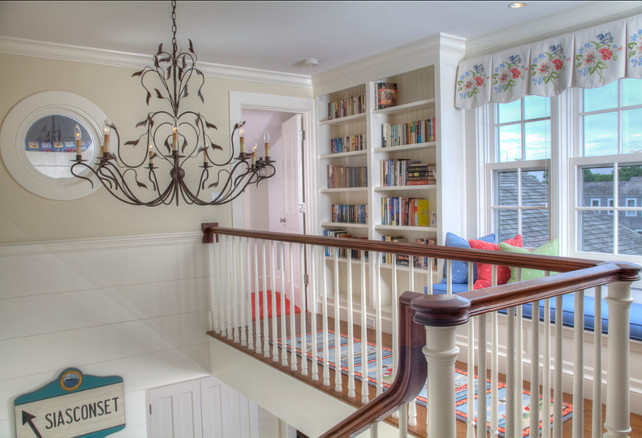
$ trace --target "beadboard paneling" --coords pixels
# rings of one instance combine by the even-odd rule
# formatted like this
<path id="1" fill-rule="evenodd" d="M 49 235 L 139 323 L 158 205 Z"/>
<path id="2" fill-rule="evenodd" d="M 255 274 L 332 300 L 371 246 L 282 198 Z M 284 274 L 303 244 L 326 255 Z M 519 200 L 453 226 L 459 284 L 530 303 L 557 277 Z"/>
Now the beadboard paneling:
<path id="1" fill-rule="evenodd" d="M 0 400 L 4 400 L 6 408 L 0 411 L 0 436 L 11 436 L 14 432 L 12 413 L 14 399 L 21 394 L 30 392 L 56 378 L 63 369 L 73 366 L 90 375 L 122 375 L 125 385 L 127 428 L 117 435 L 123 437 L 146 436 L 146 389 L 209 375 L 209 356 L 206 332 L 210 327 L 207 255 L 197 233 L 177 235 L 142 236 L 4 245 L 0 245 L 0 358 Z"/>

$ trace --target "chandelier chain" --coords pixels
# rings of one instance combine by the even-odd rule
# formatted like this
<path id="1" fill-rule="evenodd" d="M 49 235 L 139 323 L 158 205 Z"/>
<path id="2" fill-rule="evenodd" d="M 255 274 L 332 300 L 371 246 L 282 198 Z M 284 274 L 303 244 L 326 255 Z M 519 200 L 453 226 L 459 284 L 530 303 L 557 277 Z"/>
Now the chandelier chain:
<path id="1" fill-rule="evenodd" d="M 172 44 L 174 55 L 176 54 L 177 50 L 177 43 L 176 34 L 177 30 L 176 19 L 176 1 L 172 0 L 171 4 L 172 6 Z"/>

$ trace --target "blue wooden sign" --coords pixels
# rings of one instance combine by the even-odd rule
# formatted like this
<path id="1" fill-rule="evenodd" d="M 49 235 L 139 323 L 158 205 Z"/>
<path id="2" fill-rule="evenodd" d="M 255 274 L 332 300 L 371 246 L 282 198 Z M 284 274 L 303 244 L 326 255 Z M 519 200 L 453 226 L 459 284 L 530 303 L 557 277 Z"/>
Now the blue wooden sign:
<path id="1" fill-rule="evenodd" d="M 22 395 L 16 398 L 14 403 L 17 438 L 45 438 L 66 437 L 101 438 L 119 431 L 125 428 L 124 386 L 122 377 L 116 376 L 101 377 L 84 374 L 76 368 L 68 368 L 61 373 L 58 379 L 33 392 Z"/>

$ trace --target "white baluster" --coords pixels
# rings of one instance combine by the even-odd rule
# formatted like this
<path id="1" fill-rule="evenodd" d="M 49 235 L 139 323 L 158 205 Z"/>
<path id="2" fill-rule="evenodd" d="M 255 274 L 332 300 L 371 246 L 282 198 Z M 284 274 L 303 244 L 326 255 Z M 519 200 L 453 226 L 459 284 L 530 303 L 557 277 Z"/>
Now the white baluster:
<path id="1" fill-rule="evenodd" d="M 255 238 L 253 247 L 254 263 L 254 299 L 255 303 L 254 310 L 254 320 L 256 331 L 256 351 L 259 355 L 262 353 L 261 338 L 261 325 L 260 310 L 259 287 L 258 255 L 258 243 Z"/>
<path id="2" fill-rule="evenodd" d="M 272 359 L 275 363 L 279 361 L 279 351 L 277 342 L 278 338 L 278 325 L 277 310 L 276 289 L 276 262 L 275 251 L 278 251 L 278 242 L 271 242 L 270 245 L 271 269 L 270 267 L 271 275 L 271 295 L 272 311 L 270 317 L 272 321 Z M 274 247 L 276 243 L 276 248 Z"/>
<path id="3" fill-rule="evenodd" d="M 254 351 L 254 331 L 252 327 L 252 273 L 250 261 L 250 243 L 248 238 L 243 239 L 244 243 L 243 248 L 243 256 L 244 260 L 242 262 L 244 266 L 243 268 L 245 272 L 245 287 L 243 297 L 243 308 L 245 311 L 245 321 L 248 321 L 245 325 L 247 332 L 247 348 Z"/>
<path id="4" fill-rule="evenodd" d="M 215 332 L 220 335 L 222 332 L 223 325 L 222 310 L 222 304 L 221 302 L 224 291 L 223 282 L 223 258 L 221 248 L 220 238 L 218 234 L 213 244 L 215 247 L 215 261 L 217 269 L 217 275 L 215 279 L 217 287 L 216 286 L 215 300 L 213 295 L 212 304 L 216 303 L 215 318 L 214 316 L 215 324 Z"/>
<path id="5" fill-rule="evenodd" d="M 354 362 L 354 344 L 353 321 L 353 314 L 354 310 L 353 308 L 352 285 L 352 250 L 348 248 L 346 255 L 347 299 L 347 308 L 348 352 L 348 397 L 353 398 L 355 397 L 355 385 Z"/>
<path id="6" fill-rule="evenodd" d="M 228 340 L 233 340 L 232 319 L 232 304 L 233 288 L 232 277 L 230 267 L 230 260 L 234 253 L 229 249 L 231 239 L 227 235 L 225 238 L 226 258 L 226 266 L 227 288 L 227 292 L 225 297 L 226 301 L 225 305 L 226 309 L 226 332 Z"/>
<path id="7" fill-rule="evenodd" d="M 491 427 L 490 436 L 498 436 L 498 388 L 499 384 L 498 371 L 498 346 L 499 342 L 498 329 L 497 312 L 492 312 L 490 315 L 491 331 L 491 412 L 491 418 L 490 419 Z M 492 265 L 492 286 L 497 286 L 497 265 Z M 472 263 L 468 263 L 469 267 Z"/>
<path id="8" fill-rule="evenodd" d="M 468 339 L 467 352 L 467 394 L 468 400 L 475 400 L 475 393 L 474 389 L 475 385 L 475 370 L 474 366 L 475 360 L 474 347 L 474 322 L 472 318 L 467 324 Z M 468 438 L 476 438 L 475 427 L 475 419 L 476 413 L 474 403 L 468 403 L 467 437 Z"/>
<path id="9" fill-rule="evenodd" d="M 515 411 L 515 394 L 514 387 L 518 385 L 515 379 L 515 358 L 513 354 L 507 354 L 506 389 L 506 437 L 512 437 L 516 435 L 517 426 L 521 428 L 521 423 L 518 423 L 518 418 L 514 415 Z M 511 352 L 515 351 L 515 307 L 507 308 L 507 352 Z"/>
<path id="10" fill-rule="evenodd" d="M 264 344 L 263 342 L 264 357 L 269 358 L 270 356 L 268 316 L 267 317 L 268 307 L 268 303 L 267 292 L 268 294 L 267 279 L 268 275 L 267 270 L 267 253 L 266 251 L 267 241 L 263 240 L 262 251 L 262 268 L 263 279 L 262 283 L 263 289 L 262 293 L 263 311 L 263 317 L 262 315 L 264 334 Z M 270 246 L 271 249 L 271 243 Z"/>
<path id="11" fill-rule="evenodd" d="M 533 436 L 539 435 L 539 421 L 540 417 L 539 400 L 539 314 L 539 301 L 537 301 L 532 303 L 532 313 L 531 326 L 532 330 L 531 335 L 531 354 L 530 405 L 530 430 L 533 431 Z"/>
<path id="12" fill-rule="evenodd" d="M 555 370 L 553 386 L 554 395 L 553 416 L 553 438 L 562 438 L 562 403 L 563 393 L 562 382 L 563 364 L 562 349 L 563 337 L 562 333 L 563 325 L 563 300 L 562 296 L 556 297 L 555 312 L 555 337 L 554 370 Z"/>
<path id="13" fill-rule="evenodd" d="M 414 400 L 408 403 L 408 412 L 409 418 L 408 420 L 409 426 L 414 427 L 417 425 L 417 414 L 416 401 Z M 414 270 L 414 256 L 409 256 L 409 288 L 411 291 L 415 291 Z"/>
<path id="14" fill-rule="evenodd" d="M 601 304 L 602 296 L 602 288 L 599 286 L 595 288 L 594 347 L 593 370 L 593 389 L 592 412 L 592 438 L 600 438 L 602 435 L 602 396 L 601 392 L 602 372 L 602 308 Z"/>
<path id="15" fill-rule="evenodd" d="M 367 341 L 368 337 L 367 332 L 367 303 L 366 280 L 366 274 L 365 251 L 362 250 L 360 263 L 361 271 L 361 353 L 362 373 L 361 386 L 361 393 L 362 397 L 361 401 L 363 404 L 368 403 L 369 399 L 368 368 L 368 360 Z M 373 252 L 369 253 L 369 257 L 374 257 Z"/>
<path id="16" fill-rule="evenodd" d="M 382 314 L 381 291 L 381 258 L 379 253 L 375 259 L 375 285 L 376 283 L 375 292 L 375 328 L 376 362 L 376 393 L 378 397 L 383 391 L 383 379 L 382 346 L 382 323 L 381 318 Z"/>
<path id="17" fill-rule="evenodd" d="M 306 300 L 306 290 L 305 267 L 305 245 L 302 243 L 299 247 L 299 257 L 300 279 L 300 327 L 301 349 L 301 369 L 302 375 L 307 376 L 308 374 L 307 345 L 307 326 L 306 315 L 308 308 Z M 293 349 L 296 345 L 295 341 L 292 341 Z"/>
<path id="18" fill-rule="evenodd" d="M 290 285 L 290 313 L 289 317 L 290 323 L 290 334 L 291 356 L 290 362 L 291 364 L 291 368 L 294 372 L 298 370 L 298 364 L 296 350 L 296 324 L 295 301 L 295 295 L 294 272 L 293 249 L 291 241 L 289 244 L 289 254 L 288 261 L 289 259 Z M 283 336 L 284 348 L 285 346 L 285 336 Z"/>
<path id="19" fill-rule="evenodd" d="M 574 323 L 574 359 L 573 382 L 573 405 L 572 434 L 573 438 L 581 438 L 584 436 L 583 407 L 584 398 L 583 383 L 583 370 L 584 366 L 583 355 L 584 312 L 583 308 L 584 300 L 584 291 L 575 292 L 575 305 L 574 310 L 575 314 Z"/>
<path id="20" fill-rule="evenodd" d="M 340 392 L 342 391 L 341 360 L 340 312 L 339 272 L 339 266 L 338 261 L 340 248 L 335 248 L 334 259 L 334 270 L 333 274 L 334 286 L 334 343 L 335 381 L 335 391 Z"/>
<path id="21" fill-rule="evenodd" d="M 608 352 L 608 376 L 605 425 L 607 431 L 603 438 L 615 438 L 628 437 L 631 432 L 630 421 L 630 398 L 622 395 L 629 393 L 630 365 L 630 338 L 629 313 L 632 300 L 630 292 L 630 282 L 617 282 L 609 284 L 607 299 L 609 315 Z"/>
<path id="22" fill-rule="evenodd" d="M 399 411 L 399 436 L 403 438 L 408 438 L 408 419 L 407 421 L 408 411 L 407 404 L 404 403 L 400 406 Z"/>
<path id="23" fill-rule="evenodd" d="M 397 274 L 396 253 L 391 253 L 391 285 L 392 289 L 391 293 L 392 297 L 392 369 L 392 377 L 396 376 L 398 369 L 398 323 L 399 325 L 398 316 L 398 295 Z M 399 409 L 391 414 L 393 418 L 399 418 Z M 399 429 L 401 434 L 402 427 L 400 423 Z M 403 420 L 407 424 L 407 418 Z"/>
<path id="24" fill-rule="evenodd" d="M 428 379 L 431 389 L 428 395 L 428 409 L 430 418 L 439 419 L 439 421 L 431 421 L 428 425 L 428 437 L 435 438 L 455 438 L 456 434 L 455 397 L 455 361 L 459 350 L 455 343 L 456 327 L 436 327 L 426 326 L 426 344 L 423 350 L 426 357 L 428 368 Z"/>
<path id="25" fill-rule="evenodd" d="M 233 338 L 235 343 L 240 343 L 240 330 L 238 318 L 239 297 L 240 287 L 239 289 L 238 252 L 237 239 L 235 235 L 231 240 L 232 248 L 232 255 L 233 289 L 233 300 L 232 304 L 233 326 Z"/>
<path id="26" fill-rule="evenodd" d="M 324 262 L 320 273 L 322 281 L 322 291 L 323 295 L 322 308 L 322 327 L 323 335 L 322 333 L 323 343 L 322 345 L 323 349 L 323 383 L 326 387 L 330 385 L 329 362 L 328 337 L 328 306 L 327 299 L 328 295 L 327 278 L 327 267 L 325 261 Z M 336 248 L 332 248 L 333 252 L 337 250 Z"/>
<path id="27" fill-rule="evenodd" d="M 314 381 L 319 379 L 318 367 L 317 322 L 317 302 L 318 280 L 317 273 L 323 271 L 323 247 L 311 246 L 311 270 L 312 278 L 310 292 L 311 290 L 310 303 L 311 340 L 311 347 L 312 359 L 311 361 L 312 377 Z"/>
<path id="28" fill-rule="evenodd" d="M 524 410 L 523 399 L 523 347 L 523 306 L 517 306 L 516 311 L 516 327 L 515 334 L 516 338 L 515 353 L 516 358 L 515 371 L 515 383 L 514 387 L 515 405 L 516 433 L 521 429 Z"/>
<path id="29" fill-rule="evenodd" d="M 245 298 L 246 294 L 245 281 L 246 276 L 245 269 L 247 268 L 246 263 L 243 262 L 246 255 L 246 250 L 244 253 L 244 238 L 240 236 L 238 243 L 238 261 L 239 263 L 237 267 L 238 273 L 238 296 L 239 300 L 238 304 L 239 322 L 239 334 L 242 347 L 243 346 L 248 346 L 245 320 L 246 312 L 246 303 Z"/>
<path id="30" fill-rule="evenodd" d="M 477 412 L 478 436 L 484 438 L 487 436 L 487 393 L 486 389 L 487 381 L 487 351 L 486 328 L 486 313 L 478 316 L 479 327 L 478 328 L 478 347 L 479 351 L 478 358 L 478 408 Z"/>
<path id="31" fill-rule="evenodd" d="M 280 242 L 276 248 L 280 248 L 279 254 L 280 260 L 280 328 L 280 338 L 281 342 L 285 342 L 287 329 L 286 318 L 286 305 L 285 300 L 286 296 L 285 279 L 285 243 Z M 281 353 L 282 360 L 281 364 L 286 367 L 288 366 L 287 351 L 285 348 Z"/>
<path id="32" fill-rule="evenodd" d="M 542 385 L 543 402 L 542 415 L 542 438 L 550 438 L 550 434 L 551 430 L 550 425 L 551 412 L 550 411 L 551 389 L 551 382 L 550 378 L 551 370 L 551 362 L 550 341 L 551 335 L 550 331 L 551 325 L 551 317 L 550 313 L 551 309 L 549 298 L 544 301 L 545 310 L 544 319 L 543 359 L 542 370 L 543 374 Z"/>

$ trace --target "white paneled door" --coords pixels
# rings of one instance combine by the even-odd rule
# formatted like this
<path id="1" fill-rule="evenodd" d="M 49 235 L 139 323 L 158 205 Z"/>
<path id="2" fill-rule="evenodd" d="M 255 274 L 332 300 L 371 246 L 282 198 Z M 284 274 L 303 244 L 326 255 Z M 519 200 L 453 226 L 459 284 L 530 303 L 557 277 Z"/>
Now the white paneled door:
<path id="1" fill-rule="evenodd" d="M 148 436 L 155 438 L 242 438 L 259 438 L 259 416 L 266 416 L 255 403 L 214 377 L 208 377 L 148 390 Z M 278 432 L 272 434 L 273 430 L 279 428 L 278 420 L 273 419 L 274 425 L 268 433 L 260 436 L 279 436 Z"/>

